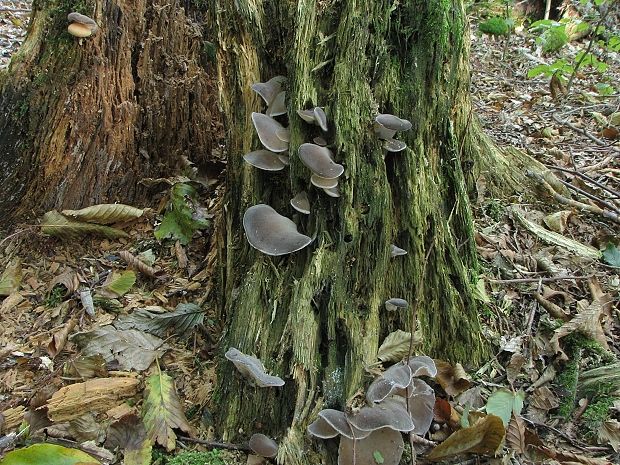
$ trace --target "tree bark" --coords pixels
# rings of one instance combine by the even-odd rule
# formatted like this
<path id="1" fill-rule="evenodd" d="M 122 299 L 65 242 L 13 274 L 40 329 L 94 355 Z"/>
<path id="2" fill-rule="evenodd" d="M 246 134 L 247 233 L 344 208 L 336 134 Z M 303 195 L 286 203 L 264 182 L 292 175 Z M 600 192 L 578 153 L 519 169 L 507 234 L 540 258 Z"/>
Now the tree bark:
<path id="1" fill-rule="evenodd" d="M 187 16 L 182 6 L 190 2 L 172 1 L 87 0 L 80 11 L 96 20 L 100 28 L 94 36 L 79 40 L 67 32 L 69 4 L 58 0 L 35 0 L 26 40 L 13 58 L 8 71 L 0 74 L 0 210 L 5 211 L 0 224 L 5 226 L 18 219 L 29 219 L 49 209 L 80 208 L 98 203 L 144 203 L 150 193 L 137 182 L 143 178 L 169 175 L 184 157 L 198 163 L 210 158 L 213 143 L 211 113 L 216 93 L 205 53 L 201 27 Z"/>
<path id="2" fill-rule="evenodd" d="M 424 352 L 432 356 L 476 367 L 487 355 L 478 318 L 479 305 L 473 295 L 477 269 L 473 228 L 463 168 L 465 160 L 473 159 L 476 175 L 490 167 L 495 155 L 501 156 L 484 135 L 471 112 L 465 14 L 462 1 L 327 1 L 302 0 L 288 2 L 213 0 L 218 50 L 217 56 L 220 103 L 228 133 L 226 234 L 222 241 L 222 263 L 226 263 L 221 292 L 228 326 L 223 345 L 259 356 L 268 370 L 286 379 L 283 389 L 254 388 L 248 385 L 229 364 L 222 367 L 217 401 L 220 429 L 226 440 L 238 441 L 260 430 L 282 439 L 278 461 L 286 464 L 318 463 L 329 458 L 325 449 L 316 457 L 305 429 L 322 407 L 345 408 L 348 399 L 372 379 L 365 369 L 375 362 L 378 345 L 391 330 L 411 328 L 412 311 L 386 312 L 383 301 L 395 296 L 418 304 L 418 324 L 424 334 Z M 251 112 L 264 112 L 264 104 L 250 86 L 278 75 L 286 76 L 288 119 L 291 132 L 289 169 L 285 172 L 263 172 L 245 163 L 241 155 L 261 147 L 250 118 Z M 297 219 L 300 231 L 315 238 L 311 246 L 288 256 L 270 257 L 250 247 L 243 233 L 242 216 L 250 206 L 265 203 L 287 217 L 296 215 L 288 201 L 301 190 L 309 191 L 313 213 Z M 340 182 L 341 198 L 330 198 L 309 184 L 310 172 L 297 157 L 297 147 L 321 133 L 298 118 L 295 110 L 323 106 L 329 121 L 328 143 L 345 170 Z M 405 151 L 384 156 L 372 126 L 377 113 L 391 113 L 410 120 L 414 128 L 398 136 L 409 145 Z M 390 258 L 389 247 L 392 242 L 408 251 L 406 256 Z M 520 175 L 506 181 L 511 188 L 521 183 Z"/>

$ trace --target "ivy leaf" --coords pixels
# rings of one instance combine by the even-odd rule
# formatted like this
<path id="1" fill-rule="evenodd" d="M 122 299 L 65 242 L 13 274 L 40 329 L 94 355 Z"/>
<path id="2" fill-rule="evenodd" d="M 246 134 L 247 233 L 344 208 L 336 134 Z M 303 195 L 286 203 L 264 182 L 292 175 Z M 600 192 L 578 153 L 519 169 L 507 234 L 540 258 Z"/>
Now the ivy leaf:
<path id="1" fill-rule="evenodd" d="M 147 379 L 144 397 L 143 412 L 143 420 L 147 430 L 147 434 L 152 444 L 158 443 L 170 451 L 174 450 L 176 445 L 176 435 L 172 429 L 178 428 L 187 433 L 191 433 L 192 429 L 186 419 L 174 386 L 174 382 L 173 378 L 163 373 L 159 372 L 151 376 Z"/>
<path id="2" fill-rule="evenodd" d="M 523 407 L 525 394 L 521 391 L 514 393 L 507 388 L 503 388 L 493 393 L 489 398 L 486 407 L 486 412 L 497 416 L 501 418 L 505 427 L 508 426 L 513 410 L 516 415 L 519 415 Z"/>
<path id="3" fill-rule="evenodd" d="M 608 242 L 605 250 L 602 255 L 605 262 L 610 265 L 616 267 L 620 267 L 620 252 L 616 246 L 612 242 Z"/>
<path id="4" fill-rule="evenodd" d="M 201 211 L 194 199 L 196 193 L 196 189 L 190 185 L 185 183 L 177 183 L 172 187 L 171 192 L 170 204 L 162 222 L 159 228 L 154 234 L 157 239 L 169 238 L 178 240 L 185 244 L 189 243 L 196 230 L 208 227 L 210 223 Z"/>

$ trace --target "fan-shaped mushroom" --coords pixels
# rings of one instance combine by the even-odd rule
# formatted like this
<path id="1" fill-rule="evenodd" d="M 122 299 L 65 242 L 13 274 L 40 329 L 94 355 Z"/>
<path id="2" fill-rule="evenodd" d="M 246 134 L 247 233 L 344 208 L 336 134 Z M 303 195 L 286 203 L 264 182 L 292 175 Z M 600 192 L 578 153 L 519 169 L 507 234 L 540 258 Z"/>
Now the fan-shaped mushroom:
<path id="1" fill-rule="evenodd" d="M 244 155 L 243 157 L 246 162 L 253 166 L 266 171 L 278 171 L 283 169 L 287 165 L 280 159 L 279 155 L 268 150 L 257 150 Z"/>
<path id="2" fill-rule="evenodd" d="M 263 99 L 268 106 L 272 104 L 276 98 L 282 91 L 282 85 L 286 79 L 284 76 L 277 76 L 264 83 L 255 83 L 250 87 L 259 94 Z"/>
<path id="3" fill-rule="evenodd" d="M 319 146 L 311 143 L 305 143 L 300 145 L 298 152 L 301 161 L 315 174 L 323 178 L 330 179 L 337 178 L 343 174 L 344 170 L 343 166 L 334 162 L 332 158 L 332 152 L 328 148 Z"/>
<path id="4" fill-rule="evenodd" d="M 311 182 L 314 186 L 325 189 L 333 188 L 337 186 L 338 184 L 338 178 L 329 179 L 321 177 L 315 174 L 314 173 L 311 177 Z"/>
<path id="5" fill-rule="evenodd" d="M 314 107 L 313 112 L 315 117 L 315 121 L 324 132 L 327 132 L 328 130 L 327 122 L 327 118 L 325 113 L 323 109 L 319 107 Z"/>
<path id="6" fill-rule="evenodd" d="M 283 380 L 276 376 L 267 375 L 260 360 L 252 356 L 244 354 L 235 348 L 229 348 L 225 355 L 228 360 L 232 361 L 237 368 L 248 380 L 252 384 L 254 384 L 259 387 L 272 387 L 281 386 L 285 384 Z"/>
<path id="7" fill-rule="evenodd" d="M 398 363 L 389 368 L 372 382 L 367 391 L 367 398 L 369 402 L 374 403 L 381 402 L 389 396 L 393 394 L 399 389 L 404 389 L 411 383 L 412 375 L 411 368 L 407 365 L 400 363 Z"/>
<path id="8" fill-rule="evenodd" d="M 250 448 L 257 454 L 263 457 L 272 458 L 276 456 L 278 452 L 278 445 L 270 438 L 265 435 L 260 433 L 256 433 L 251 436 L 249 443 Z"/>
<path id="9" fill-rule="evenodd" d="M 383 428 L 372 432 L 369 436 L 361 440 L 354 440 L 344 437 L 340 439 L 338 464 L 367 464 L 398 465 L 403 454 L 404 448 L 404 444 L 402 434 L 398 431 L 393 430 L 389 428 Z"/>
<path id="10" fill-rule="evenodd" d="M 68 20 L 73 21 L 68 27 L 68 32 L 73 35 L 81 38 L 90 36 L 98 30 L 98 26 L 96 22 L 92 19 L 82 14 L 75 12 L 73 12 L 68 14 Z"/>
<path id="11" fill-rule="evenodd" d="M 394 311 L 401 308 L 408 308 L 409 304 L 406 300 L 397 298 L 391 298 L 385 302 L 385 308 L 389 311 Z"/>
<path id="12" fill-rule="evenodd" d="M 266 114 L 269 116 L 273 117 L 281 115 L 286 114 L 286 108 L 285 101 L 286 91 L 281 91 L 283 92 L 278 93 L 271 104 L 267 107 Z"/>
<path id="13" fill-rule="evenodd" d="M 339 186 L 336 186 L 332 188 L 323 188 L 323 191 L 328 195 L 331 197 L 337 198 L 340 197 L 340 190 Z"/>
<path id="14" fill-rule="evenodd" d="M 347 421 L 353 426 L 362 431 L 373 431 L 385 427 L 391 428 L 395 430 L 406 432 L 413 430 L 415 426 L 407 409 L 405 401 L 402 397 L 396 396 L 391 396 L 379 403 L 375 404 L 371 407 L 365 406 L 356 415 L 346 414 Z"/>
<path id="15" fill-rule="evenodd" d="M 295 196 L 290 202 L 293 207 L 298 211 L 305 214 L 310 214 L 310 205 L 308 197 L 306 192 L 302 191 Z"/>
<path id="16" fill-rule="evenodd" d="M 269 116 L 259 113 L 253 112 L 251 116 L 254 125 L 257 131 L 261 143 L 268 149 L 274 152 L 282 152 L 287 150 L 290 144 L 279 137 L 277 133 L 284 134 L 285 128 L 277 121 Z"/>
<path id="17" fill-rule="evenodd" d="M 398 152 L 404 150 L 407 146 L 405 142 L 396 139 L 390 138 L 388 138 L 384 140 L 383 139 L 382 148 L 388 152 Z"/>
<path id="18" fill-rule="evenodd" d="M 392 258 L 403 255 L 407 254 L 407 251 L 401 248 L 400 248 L 393 244 L 390 244 L 390 254 Z"/>
<path id="19" fill-rule="evenodd" d="M 268 255 L 276 256 L 288 254 L 299 250 L 305 247 L 312 242 L 311 238 L 302 234 L 297 231 L 297 227 L 293 221 L 277 213 L 272 207 L 262 204 L 250 207 L 245 213 L 243 219 L 243 224 L 248 241 L 251 246 Z"/>

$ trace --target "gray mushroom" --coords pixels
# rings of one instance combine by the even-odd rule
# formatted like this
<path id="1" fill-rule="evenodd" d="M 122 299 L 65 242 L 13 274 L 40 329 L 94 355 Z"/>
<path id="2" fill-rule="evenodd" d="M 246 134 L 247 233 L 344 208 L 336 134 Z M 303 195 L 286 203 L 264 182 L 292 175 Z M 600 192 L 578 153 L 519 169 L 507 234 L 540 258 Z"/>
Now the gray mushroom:
<path id="1" fill-rule="evenodd" d="M 283 92 L 278 93 L 271 104 L 267 107 L 266 114 L 269 116 L 273 117 L 281 115 L 286 114 L 286 108 L 285 101 L 286 91 L 281 91 Z"/>
<path id="2" fill-rule="evenodd" d="M 414 423 L 413 433 L 422 435 L 426 433 L 430 427 L 434 416 L 435 394 L 434 390 L 424 381 L 416 378 L 412 378 L 411 385 L 409 389 L 409 395 L 407 399 L 408 407 L 411 417 Z"/>
<path id="3" fill-rule="evenodd" d="M 319 107 L 314 107 L 313 111 L 315 118 L 315 123 L 318 124 L 321 129 L 325 132 L 329 131 L 328 130 L 327 122 L 327 118 L 325 113 L 323 109 Z"/>
<path id="4" fill-rule="evenodd" d="M 344 170 L 343 166 L 334 162 L 332 158 L 332 153 L 328 148 L 310 143 L 305 143 L 299 146 L 298 153 L 301 161 L 315 174 L 323 178 L 330 179 L 337 178 L 343 174 Z"/>
<path id="5" fill-rule="evenodd" d="M 391 258 L 393 258 L 397 256 L 401 256 L 407 254 L 407 251 L 401 248 L 400 248 L 393 244 L 390 244 L 390 252 Z"/>
<path id="6" fill-rule="evenodd" d="M 331 179 L 321 177 L 315 174 L 311 175 L 311 183 L 315 186 L 321 188 L 328 189 L 336 187 L 338 183 L 339 178 L 335 178 Z"/>
<path id="7" fill-rule="evenodd" d="M 371 407 L 365 406 L 355 415 L 349 414 L 345 414 L 349 423 L 356 428 L 363 431 L 373 431 L 381 428 L 386 427 L 399 431 L 406 432 L 413 430 L 415 426 L 407 409 L 405 401 L 402 397 L 396 396 L 391 396 L 376 404 Z"/>
<path id="8" fill-rule="evenodd" d="M 340 190 L 339 186 L 336 186 L 332 188 L 323 188 L 323 191 L 328 195 L 331 197 L 337 198 L 340 197 Z"/>
<path id="9" fill-rule="evenodd" d="M 404 389 L 411 384 L 412 376 L 411 367 L 402 363 L 398 363 L 389 368 L 372 382 L 367 391 L 367 400 L 372 403 L 381 402 L 389 396 L 393 394 L 399 389 Z"/>
<path id="10" fill-rule="evenodd" d="M 351 439 L 359 439 L 367 436 L 369 432 L 360 430 L 352 425 L 348 420 L 344 412 L 333 409 L 325 409 L 319 412 L 319 417 L 324 420 L 340 434 Z"/>
<path id="11" fill-rule="evenodd" d="M 325 146 L 327 145 L 327 141 L 322 137 L 320 136 L 316 136 L 318 137 L 313 138 L 313 142 L 317 145 L 321 146 Z"/>
<path id="12" fill-rule="evenodd" d="M 310 214 L 310 205 L 308 197 L 306 192 L 302 191 L 295 196 L 290 202 L 293 207 L 298 211 L 305 214 Z"/>
<path id="13" fill-rule="evenodd" d="M 253 166 L 266 171 L 278 171 L 283 169 L 286 165 L 275 152 L 272 152 L 268 150 L 257 150 L 244 155 L 243 157 L 246 162 Z"/>
<path id="14" fill-rule="evenodd" d="M 416 356 L 409 358 L 409 363 L 408 363 L 412 371 L 414 377 L 424 376 L 435 377 L 437 374 L 437 369 L 435 363 L 433 359 L 427 356 Z"/>
<path id="15" fill-rule="evenodd" d="M 68 32 L 73 35 L 81 38 L 90 36 L 98 30 L 98 26 L 96 22 L 89 17 L 82 14 L 75 12 L 73 12 L 68 14 L 68 20 L 73 21 L 68 27 Z"/>
<path id="16" fill-rule="evenodd" d="M 398 309 L 402 309 L 407 308 L 409 307 L 409 303 L 406 300 L 397 298 L 391 298 L 385 302 L 385 306 L 386 310 L 390 311 L 394 311 Z"/>
<path id="17" fill-rule="evenodd" d="M 293 221 L 279 214 L 270 206 L 264 204 L 260 204 L 250 207 L 245 213 L 243 219 L 243 224 L 246 234 L 247 239 L 251 246 L 268 255 L 276 256 L 288 254 L 299 250 L 305 247 L 312 242 L 311 238 L 302 234 L 297 231 L 297 227 Z"/>
<path id="18" fill-rule="evenodd" d="M 264 83 L 255 83 L 250 87 L 259 94 L 263 99 L 268 106 L 271 105 L 278 95 L 282 90 L 282 85 L 286 79 L 284 76 L 277 76 Z"/>
<path id="19" fill-rule="evenodd" d="M 389 152 L 398 152 L 404 150 L 407 146 L 405 142 L 396 139 L 390 138 L 386 138 L 388 139 L 383 140 L 382 147 L 385 150 Z"/>
<path id="20" fill-rule="evenodd" d="M 297 114 L 306 122 L 310 124 L 314 124 L 316 119 L 315 114 L 313 110 L 297 110 Z"/>
<path id="21" fill-rule="evenodd" d="M 287 150 L 289 146 L 289 143 L 280 139 L 277 134 L 284 134 L 285 128 L 277 121 L 269 116 L 259 113 L 253 112 L 251 116 L 254 125 L 257 131 L 261 143 L 268 149 L 274 152 L 282 152 Z"/>
<path id="22" fill-rule="evenodd" d="M 376 122 L 388 130 L 392 130 L 396 132 L 401 131 L 405 131 L 411 129 L 412 125 L 410 121 L 398 117 L 390 114 L 379 114 L 375 119 Z"/>
<path id="23" fill-rule="evenodd" d="M 403 454 L 404 448 L 404 442 L 401 432 L 388 428 L 384 428 L 374 431 L 362 440 L 355 440 L 344 437 L 340 439 L 338 465 L 359 464 L 377 464 L 379 456 L 382 465 L 398 465 Z"/>
<path id="24" fill-rule="evenodd" d="M 283 380 L 276 376 L 267 375 L 264 370 L 262 363 L 258 358 L 244 354 L 237 349 L 230 347 L 224 356 L 233 363 L 236 367 L 246 378 L 250 383 L 259 387 L 274 387 L 281 386 L 285 384 Z"/>
<path id="25" fill-rule="evenodd" d="M 257 454 L 263 457 L 272 458 L 276 456 L 278 452 L 278 445 L 270 438 L 265 435 L 260 433 L 256 433 L 251 436 L 249 443 L 250 448 Z"/>

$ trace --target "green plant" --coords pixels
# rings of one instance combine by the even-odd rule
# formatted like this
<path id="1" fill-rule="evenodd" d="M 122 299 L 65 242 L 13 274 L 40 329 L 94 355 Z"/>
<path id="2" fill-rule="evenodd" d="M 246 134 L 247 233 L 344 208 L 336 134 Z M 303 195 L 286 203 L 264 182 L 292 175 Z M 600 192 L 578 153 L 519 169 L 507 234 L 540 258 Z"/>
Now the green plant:
<path id="1" fill-rule="evenodd" d="M 185 452 L 175 457 L 171 458 L 166 461 L 166 465 L 225 465 L 226 463 L 222 455 L 221 450 L 216 449 L 206 452 L 191 451 Z"/>
<path id="2" fill-rule="evenodd" d="M 481 32 L 495 36 L 506 35 L 508 34 L 509 30 L 508 24 L 504 18 L 497 16 L 488 19 L 478 25 Z"/>

